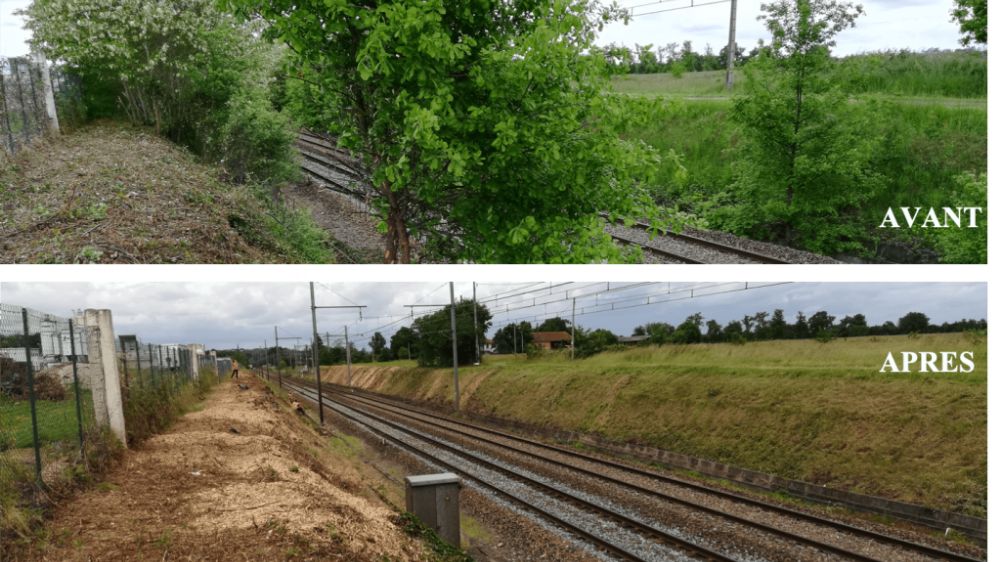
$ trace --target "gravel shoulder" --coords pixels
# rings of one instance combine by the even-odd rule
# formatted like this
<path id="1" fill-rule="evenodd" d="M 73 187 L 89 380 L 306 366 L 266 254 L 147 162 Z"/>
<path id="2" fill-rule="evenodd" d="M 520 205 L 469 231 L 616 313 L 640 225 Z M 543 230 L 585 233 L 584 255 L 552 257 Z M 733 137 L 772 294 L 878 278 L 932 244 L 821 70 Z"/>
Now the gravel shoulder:
<path id="1" fill-rule="evenodd" d="M 308 211 L 316 224 L 328 232 L 334 240 L 338 258 L 341 263 L 382 263 L 382 255 L 384 246 L 383 237 L 377 230 L 377 222 L 367 211 L 361 203 L 353 200 L 350 196 L 327 189 L 312 180 L 289 186 L 282 192 L 285 200 L 293 206 Z"/>
<path id="2" fill-rule="evenodd" d="M 226 560 L 249 559 L 344 560 L 426 560 L 426 546 L 404 533 L 393 511 L 367 485 L 349 460 L 330 452 L 329 438 L 296 419 L 290 408 L 272 394 L 260 381 L 243 379 L 247 391 L 228 380 L 212 391 L 201 410 L 185 415 L 170 431 L 152 438 L 127 454 L 123 463 L 100 484 L 57 509 L 49 526 L 50 543 L 37 547 L 30 560 Z"/>

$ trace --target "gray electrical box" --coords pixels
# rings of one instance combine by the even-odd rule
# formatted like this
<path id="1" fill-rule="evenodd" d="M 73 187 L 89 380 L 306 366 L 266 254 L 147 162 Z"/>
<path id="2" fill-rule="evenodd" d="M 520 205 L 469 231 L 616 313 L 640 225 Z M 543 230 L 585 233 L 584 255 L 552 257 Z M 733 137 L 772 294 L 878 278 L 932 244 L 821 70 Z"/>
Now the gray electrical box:
<path id="1" fill-rule="evenodd" d="M 442 539 L 456 547 L 460 547 L 460 521 L 459 498 L 460 482 L 458 476 L 452 473 L 411 476 L 406 477 L 406 509 L 439 535 Z"/>

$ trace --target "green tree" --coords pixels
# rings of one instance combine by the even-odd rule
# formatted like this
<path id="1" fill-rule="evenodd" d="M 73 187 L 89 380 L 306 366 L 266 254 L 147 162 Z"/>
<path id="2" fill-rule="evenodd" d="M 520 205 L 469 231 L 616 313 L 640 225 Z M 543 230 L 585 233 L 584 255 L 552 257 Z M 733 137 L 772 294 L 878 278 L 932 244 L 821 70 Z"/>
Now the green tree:
<path id="1" fill-rule="evenodd" d="M 417 343 L 414 351 L 420 366 L 431 367 L 452 365 L 453 359 L 452 350 L 451 307 L 445 307 L 435 313 L 415 319 L 412 327 Z M 473 301 L 464 299 L 455 304 L 456 329 L 458 348 L 458 359 L 460 364 L 472 364 L 476 358 L 475 341 L 476 337 L 473 327 Z M 491 315 L 488 308 L 480 304 L 476 304 L 479 324 L 477 328 L 479 341 L 483 340 L 490 325 Z"/>
<path id="2" fill-rule="evenodd" d="M 858 337 L 868 335 L 869 329 L 865 315 L 860 314 L 845 316 L 841 321 L 837 330 L 838 337 Z"/>
<path id="3" fill-rule="evenodd" d="M 724 340 L 723 327 L 715 320 L 713 319 L 706 322 L 706 332 L 705 337 L 706 341 L 713 343 L 717 343 Z"/>
<path id="4" fill-rule="evenodd" d="M 673 343 L 686 344 L 699 343 L 702 338 L 701 327 L 703 324 L 703 316 L 699 313 L 688 317 L 683 323 L 678 326 L 672 337 Z"/>
<path id="5" fill-rule="evenodd" d="M 623 258 L 604 230 L 598 212 L 630 217 L 651 208 L 643 183 L 652 175 L 654 158 L 647 146 L 622 140 L 619 125 L 636 117 L 625 98 L 612 95 L 604 55 L 592 44 L 599 26 L 624 13 L 589 0 L 473 0 L 380 0 L 365 2 L 318 0 L 229 0 L 244 16 L 260 15 L 267 23 L 267 34 L 288 44 L 299 83 L 288 107 L 313 126 L 334 134 L 343 146 L 361 155 L 375 189 L 386 241 L 384 259 L 390 262 L 412 261 L 411 236 L 421 236 L 423 252 L 482 262 L 585 262 Z"/>
<path id="6" fill-rule="evenodd" d="M 383 354 L 383 352 L 386 348 L 386 339 L 381 333 L 376 331 L 370 339 L 369 344 L 373 357 L 380 361 Z"/>
<path id="7" fill-rule="evenodd" d="M 929 319 L 926 314 L 918 312 L 910 312 L 898 320 L 898 332 L 902 334 L 921 333 L 927 332 L 930 324 Z"/>
<path id="8" fill-rule="evenodd" d="M 412 329 L 408 327 L 401 327 L 390 339 L 390 349 L 393 357 L 397 359 L 408 359 L 412 358 L 412 354 L 416 341 L 416 336 Z"/>
<path id="9" fill-rule="evenodd" d="M 743 326 L 740 321 L 735 320 L 728 323 L 723 330 L 723 334 L 726 341 L 732 342 L 745 341 Z"/>
<path id="10" fill-rule="evenodd" d="M 842 30 L 853 27 L 863 8 L 836 0 L 780 0 L 764 4 L 762 19 L 773 36 L 770 45 L 746 68 L 745 93 L 734 102 L 734 119 L 740 126 L 745 140 L 735 186 L 737 196 L 746 202 L 730 225 L 734 229 L 823 252 L 859 249 L 864 232 L 855 217 L 864 202 L 871 196 L 880 180 L 866 168 L 878 140 L 849 106 L 847 98 L 832 82 L 829 71 L 834 37 Z"/>
<path id="11" fill-rule="evenodd" d="M 577 335 L 577 348 L 575 356 L 579 358 L 585 358 L 602 352 L 614 346 L 618 345 L 618 336 L 609 330 L 605 329 L 596 329 L 592 331 L 584 330 L 578 330 Z"/>
<path id="12" fill-rule="evenodd" d="M 658 322 L 654 323 L 646 324 L 645 331 L 650 337 L 649 342 L 653 344 L 660 345 L 664 344 L 670 341 L 672 336 L 676 329 L 674 326 L 668 323 Z"/>
<path id="13" fill-rule="evenodd" d="M 571 331 L 571 326 L 568 321 L 559 317 L 555 317 L 544 320 L 534 331 L 541 332 L 554 332 L 563 331 L 567 332 Z"/>
<path id="14" fill-rule="evenodd" d="M 781 309 L 775 309 L 771 316 L 770 325 L 770 339 L 785 339 L 790 333 L 790 329 L 784 318 L 784 311 Z"/>
<path id="15" fill-rule="evenodd" d="M 809 337 L 810 329 L 807 319 L 804 313 L 800 311 L 797 314 L 796 321 L 792 329 L 793 334 L 795 339 L 805 339 Z"/>
<path id="16" fill-rule="evenodd" d="M 819 311 L 808 318 L 809 336 L 816 337 L 824 332 L 829 332 L 832 328 L 836 319 L 825 311 Z"/>
<path id="17" fill-rule="evenodd" d="M 534 331 L 530 323 L 525 321 L 515 324 L 509 324 L 496 332 L 494 336 L 494 344 L 498 353 L 502 354 L 523 353 L 528 345 L 532 344 L 532 335 Z"/>
<path id="18" fill-rule="evenodd" d="M 955 6 L 951 14 L 954 21 L 958 23 L 964 35 L 961 40 L 962 44 L 967 46 L 973 43 L 987 44 L 987 0 L 955 0 Z"/>

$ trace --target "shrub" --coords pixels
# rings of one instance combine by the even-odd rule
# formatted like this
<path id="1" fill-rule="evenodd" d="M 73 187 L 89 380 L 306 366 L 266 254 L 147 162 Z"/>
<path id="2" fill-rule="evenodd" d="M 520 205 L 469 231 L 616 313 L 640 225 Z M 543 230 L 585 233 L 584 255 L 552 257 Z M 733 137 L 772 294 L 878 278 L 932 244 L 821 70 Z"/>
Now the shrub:
<path id="1" fill-rule="evenodd" d="M 240 93 L 228 102 L 226 114 L 226 119 L 219 132 L 220 144 L 218 151 L 221 155 L 224 166 L 235 182 L 242 183 L 252 179 L 260 181 L 278 182 L 298 177 L 298 169 L 295 165 L 292 145 L 294 137 L 291 124 L 285 116 L 274 111 L 262 90 L 256 89 Z"/>
<path id="2" fill-rule="evenodd" d="M 978 207 L 983 209 L 977 220 L 977 228 L 951 228 L 936 230 L 928 234 L 941 254 L 941 261 L 947 263 L 970 264 L 987 264 L 987 219 L 985 214 L 987 198 L 987 179 L 985 174 L 966 173 L 956 178 L 956 187 L 952 194 L 950 205 L 954 207 Z"/>
<path id="3" fill-rule="evenodd" d="M 230 173 L 240 182 L 252 176 L 259 180 L 288 179 L 293 169 L 288 125 L 268 103 L 264 89 L 276 51 L 262 42 L 254 23 L 244 23 L 222 10 L 215 0 L 35 0 L 24 12 L 35 43 L 53 60 L 64 60 L 73 73 L 81 77 L 88 118 L 124 116 L 134 123 L 152 126 L 172 140 L 185 145 L 206 158 L 232 166 Z"/>

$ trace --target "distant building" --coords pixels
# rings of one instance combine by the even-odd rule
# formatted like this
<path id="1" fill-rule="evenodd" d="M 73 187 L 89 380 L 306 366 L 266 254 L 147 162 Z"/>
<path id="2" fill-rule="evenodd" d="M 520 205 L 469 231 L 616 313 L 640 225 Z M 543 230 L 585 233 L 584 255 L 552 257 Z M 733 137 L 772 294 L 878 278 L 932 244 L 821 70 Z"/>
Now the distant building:
<path id="1" fill-rule="evenodd" d="M 534 345 L 543 350 L 553 350 L 571 347 L 572 337 L 568 332 L 562 331 L 556 332 L 536 332 L 532 334 L 532 341 Z"/>
<path id="2" fill-rule="evenodd" d="M 485 339 L 483 342 L 483 352 L 490 354 L 495 354 L 496 350 L 495 341 L 492 339 Z"/>

